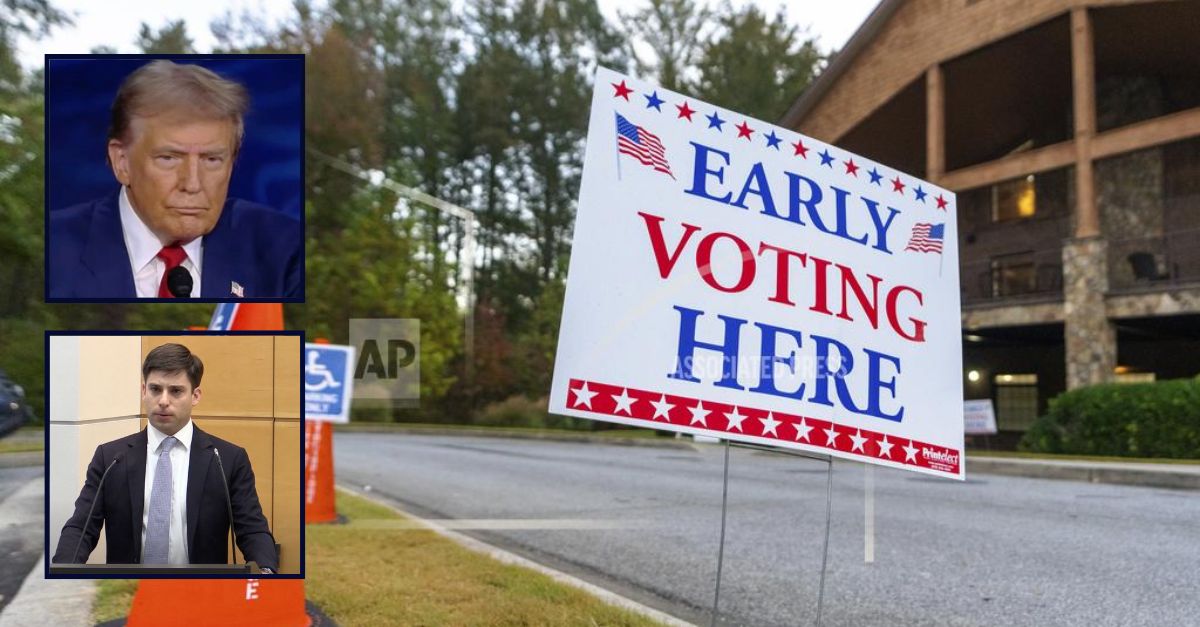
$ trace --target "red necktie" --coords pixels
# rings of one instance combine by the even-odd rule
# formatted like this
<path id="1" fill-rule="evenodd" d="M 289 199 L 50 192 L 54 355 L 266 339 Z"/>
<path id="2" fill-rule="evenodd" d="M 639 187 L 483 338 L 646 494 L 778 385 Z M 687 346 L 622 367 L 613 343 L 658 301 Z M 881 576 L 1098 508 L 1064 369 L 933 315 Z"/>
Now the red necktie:
<path id="1" fill-rule="evenodd" d="M 168 288 L 168 278 L 170 271 L 179 266 L 187 258 L 187 254 L 182 247 L 177 244 L 163 247 L 156 255 L 158 258 L 163 260 L 166 265 L 160 284 L 158 295 L 161 298 L 172 298 L 174 297 Z"/>

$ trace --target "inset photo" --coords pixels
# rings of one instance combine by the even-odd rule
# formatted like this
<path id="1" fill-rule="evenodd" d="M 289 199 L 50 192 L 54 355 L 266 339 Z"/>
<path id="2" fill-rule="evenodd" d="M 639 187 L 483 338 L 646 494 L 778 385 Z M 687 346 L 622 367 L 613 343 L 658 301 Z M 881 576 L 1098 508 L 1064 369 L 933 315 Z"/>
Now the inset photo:
<path id="1" fill-rule="evenodd" d="M 47 331 L 47 477 L 46 560 L 48 577 L 259 577 L 265 575 L 300 578 L 304 570 L 301 362 L 301 332 L 165 335 L 107 334 Z"/>
<path id="2" fill-rule="evenodd" d="M 47 55 L 45 70 L 46 120 L 45 204 L 46 208 L 46 301 L 126 302 L 142 299 L 198 299 L 208 302 L 259 300 L 299 302 L 304 299 L 304 129 L 304 55 Z"/>

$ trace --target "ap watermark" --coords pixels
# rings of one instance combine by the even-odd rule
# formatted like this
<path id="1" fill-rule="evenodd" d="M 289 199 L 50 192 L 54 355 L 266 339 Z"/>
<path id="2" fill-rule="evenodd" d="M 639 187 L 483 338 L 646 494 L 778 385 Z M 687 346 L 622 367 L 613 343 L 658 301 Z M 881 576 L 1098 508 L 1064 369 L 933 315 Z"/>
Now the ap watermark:
<path id="1" fill-rule="evenodd" d="M 420 397 L 420 321 L 416 319 L 350 319 L 349 324 L 349 339 L 356 352 L 357 357 L 354 372 L 353 398 L 356 404 L 397 408 L 409 408 L 418 406 Z"/>

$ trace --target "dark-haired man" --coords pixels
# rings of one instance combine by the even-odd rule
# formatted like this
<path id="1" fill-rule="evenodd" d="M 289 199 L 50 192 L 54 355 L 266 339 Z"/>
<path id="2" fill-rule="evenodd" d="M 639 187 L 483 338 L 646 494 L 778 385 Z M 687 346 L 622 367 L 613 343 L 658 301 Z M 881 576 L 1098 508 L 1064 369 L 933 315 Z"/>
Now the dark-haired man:
<path id="1" fill-rule="evenodd" d="M 190 421 L 193 408 L 200 402 L 203 364 L 186 346 L 166 343 L 150 351 L 143 364 L 142 399 L 149 423 L 147 429 L 97 447 L 72 516 L 64 526 L 52 561 L 56 563 L 84 563 L 96 545 L 101 527 L 106 529 L 108 563 L 181 564 L 226 564 L 230 522 L 221 472 L 223 464 L 229 489 L 235 535 L 242 554 L 269 573 L 279 568 L 273 537 L 259 505 L 252 468 L 244 449 L 203 432 Z M 111 465 L 100 499 L 96 500 L 98 481 Z M 86 519 L 94 501 L 95 507 L 90 522 Z"/>
<path id="2" fill-rule="evenodd" d="M 285 298 L 301 296 L 302 248 L 300 222 L 270 208 L 227 196 L 235 159 L 241 146 L 249 100 L 246 88 L 201 66 L 156 60 L 138 68 L 122 84 L 113 103 L 107 146 L 108 163 L 121 187 L 102 199 L 51 212 L 48 224 L 48 298 L 164 298 L 187 297 L 220 298 Z"/>

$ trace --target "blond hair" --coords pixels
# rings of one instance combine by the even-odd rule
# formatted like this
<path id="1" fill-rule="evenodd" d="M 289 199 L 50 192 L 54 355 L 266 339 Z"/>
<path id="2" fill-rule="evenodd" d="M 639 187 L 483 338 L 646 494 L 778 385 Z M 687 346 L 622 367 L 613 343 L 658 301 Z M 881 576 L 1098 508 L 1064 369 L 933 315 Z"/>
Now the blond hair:
<path id="1" fill-rule="evenodd" d="M 249 109 L 249 96 L 245 87 L 236 82 L 223 78 L 209 69 L 194 64 L 177 64 L 168 60 L 155 60 L 139 68 L 127 77 L 120 87 L 114 100 L 107 140 L 116 140 L 128 145 L 133 120 L 138 117 L 149 117 L 167 111 L 182 111 L 202 119 L 227 119 L 232 123 L 234 134 L 234 154 L 240 149 L 244 133 L 243 117 Z"/>

